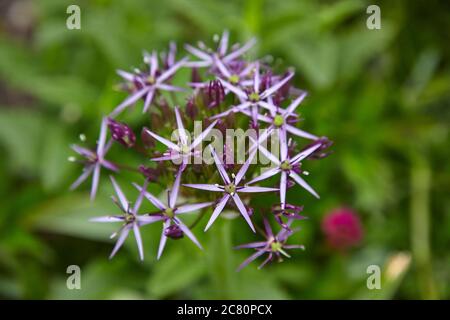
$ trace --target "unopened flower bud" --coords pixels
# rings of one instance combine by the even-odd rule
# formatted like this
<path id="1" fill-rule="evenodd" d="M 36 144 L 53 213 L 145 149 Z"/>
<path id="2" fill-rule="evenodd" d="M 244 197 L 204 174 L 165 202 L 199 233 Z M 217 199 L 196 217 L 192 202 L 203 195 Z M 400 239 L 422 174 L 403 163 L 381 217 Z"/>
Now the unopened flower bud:
<path id="1" fill-rule="evenodd" d="M 111 133 L 112 139 L 118 142 L 128 148 L 134 146 L 136 138 L 134 133 L 131 128 L 127 125 L 123 123 L 118 122 L 110 118 L 108 120 L 108 126 Z"/>

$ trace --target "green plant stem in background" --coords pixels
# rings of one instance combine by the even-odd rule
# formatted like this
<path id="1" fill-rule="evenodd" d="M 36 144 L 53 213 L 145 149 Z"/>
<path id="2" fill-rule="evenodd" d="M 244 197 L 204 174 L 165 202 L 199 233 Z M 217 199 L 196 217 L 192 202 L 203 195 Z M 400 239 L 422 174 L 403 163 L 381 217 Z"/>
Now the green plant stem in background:
<path id="1" fill-rule="evenodd" d="M 432 259 L 430 247 L 430 205 L 429 200 L 431 176 L 431 170 L 427 161 L 422 155 L 416 155 L 412 158 L 411 179 L 410 183 L 411 189 L 411 207 L 410 211 L 411 217 L 411 241 L 413 260 L 415 263 L 417 278 L 422 298 L 427 299 L 438 299 L 438 294 L 436 286 L 433 277 L 431 258 Z"/>

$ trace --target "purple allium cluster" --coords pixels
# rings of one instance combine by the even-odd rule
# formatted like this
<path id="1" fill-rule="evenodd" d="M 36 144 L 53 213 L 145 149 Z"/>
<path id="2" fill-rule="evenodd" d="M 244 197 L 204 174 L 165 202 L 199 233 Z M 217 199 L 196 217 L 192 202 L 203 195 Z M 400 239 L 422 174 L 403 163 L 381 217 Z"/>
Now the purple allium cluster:
<path id="1" fill-rule="evenodd" d="M 172 42 L 167 53 L 144 52 L 142 66 L 131 71 L 118 70 L 118 74 L 123 80 L 119 87 L 129 95 L 108 115 L 103 118 L 95 151 L 74 144 L 73 150 L 85 159 L 79 161 L 84 164 L 83 174 L 71 186 L 75 189 L 92 175 L 91 199 L 95 198 L 99 184 L 100 172 L 104 170 L 116 175 L 125 170 L 136 173 L 136 180 L 130 182 L 137 191 L 137 199 L 130 203 L 112 174 L 110 179 L 116 194 L 112 198 L 122 214 L 91 219 L 97 222 L 120 222 L 121 228 L 111 236 L 118 238 L 111 257 L 119 250 L 129 234 L 133 230 L 141 260 L 145 258 L 140 229 L 147 224 L 162 223 L 162 229 L 157 258 L 161 257 L 168 239 L 175 240 L 186 237 L 202 250 L 201 245 L 192 231 L 204 215 L 209 217 L 203 230 L 208 231 L 226 207 L 239 213 L 253 232 L 261 231 L 266 240 L 238 246 L 256 251 L 238 269 L 264 254 L 268 254 L 261 267 L 270 261 L 289 257 L 287 250 L 304 247 L 286 243 L 294 231 L 291 226 L 295 220 L 303 219 L 301 205 L 286 202 L 288 189 L 297 185 L 319 199 L 318 193 L 302 178 L 309 174 L 304 168 L 305 160 L 323 159 L 332 143 L 326 137 L 319 137 L 298 128 L 299 116 L 297 109 L 306 96 L 306 92 L 291 85 L 295 73 L 291 70 L 279 74 L 262 60 L 247 61 L 244 56 L 255 43 L 254 38 L 243 45 L 229 45 L 229 35 L 226 30 L 217 42 L 216 48 L 211 48 L 201 42 L 198 46 L 184 45 L 189 55 L 177 60 L 177 47 Z M 141 159 L 139 163 L 117 162 L 106 156 L 113 147 L 122 148 L 121 152 L 133 153 Z M 261 193 L 275 193 L 273 205 L 268 209 L 252 207 L 253 200 Z M 127 113 L 133 112 L 132 107 L 141 100 L 143 104 L 143 116 L 139 125 L 124 122 Z M 148 200 L 156 209 L 152 212 L 139 212 L 143 200 Z M 196 214 L 198 218 L 189 226 L 185 221 L 184 214 Z M 274 234 L 269 222 L 271 215 L 279 226 L 279 232 Z M 303 148 L 299 147 L 301 139 L 311 140 Z M 186 75 L 186 71 L 191 73 L 190 79 L 179 75 Z M 234 139 L 244 138 L 235 144 Z M 272 148 L 266 146 L 270 140 Z M 262 222 L 264 228 L 257 227 Z M 166 191 L 159 196 L 161 189 Z"/>

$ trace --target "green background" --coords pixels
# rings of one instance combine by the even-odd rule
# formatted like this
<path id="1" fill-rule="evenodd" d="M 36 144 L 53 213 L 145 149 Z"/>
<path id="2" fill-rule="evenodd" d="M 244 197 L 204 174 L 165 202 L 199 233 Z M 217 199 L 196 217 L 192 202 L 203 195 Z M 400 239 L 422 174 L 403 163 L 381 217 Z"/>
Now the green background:
<path id="1" fill-rule="evenodd" d="M 224 1 L 188 0 L 142 1 L 138 0 L 116 1 L 101 0 L 79 1 L 42 0 L 38 1 L 0 1 L 0 298 L 70 299 L 75 298 L 140 298 L 331 299 L 378 298 L 413 299 L 450 298 L 449 142 L 448 138 L 450 97 L 450 6 L 443 1 L 386 1 L 377 3 L 381 8 L 382 30 L 367 30 L 366 25 L 368 1 L 302 1 L 284 0 Z M 308 220 L 301 222 L 302 230 L 292 238 L 292 243 L 304 243 L 308 249 L 282 264 L 273 264 L 258 272 L 254 263 L 238 274 L 233 270 L 251 251 L 233 251 L 231 246 L 255 239 L 244 224 L 222 219 L 205 235 L 199 228 L 194 231 L 206 248 L 202 253 L 187 240 L 169 243 L 160 262 L 155 259 L 161 226 L 147 226 L 144 233 L 146 260 L 140 264 L 132 237 L 113 260 L 107 260 L 113 244 L 108 238 L 111 227 L 87 222 L 88 217 L 104 214 L 114 209 L 109 200 L 110 189 L 104 175 L 97 200 L 90 204 L 87 185 L 72 193 L 67 188 L 80 173 L 80 167 L 66 161 L 73 154 L 69 148 L 83 132 L 90 140 L 97 135 L 101 117 L 122 101 L 124 95 L 112 89 L 118 80 L 115 69 L 128 69 L 139 64 L 142 50 L 165 49 L 169 41 L 196 43 L 199 39 L 211 43 L 212 36 L 229 28 L 233 40 L 242 41 L 256 35 L 259 41 L 253 56 L 274 56 L 277 64 L 296 68 L 296 85 L 309 91 L 309 96 L 301 108 L 306 130 L 334 139 L 333 154 L 329 158 L 309 164 L 310 182 L 321 195 L 319 202 L 303 192 L 290 194 L 291 199 L 304 204 Z M 358 247 L 344 253 L 330 250 L 319 227 L 323 216 L 340 206 L 349 206 L 359 214 L 364 224 L 364 240 Z M 81 7 L 81 30 L 67 30 L 66 25 L 66 7 L 75 2 Z M 382 290 L 368 290 L 366 267 L 376 264 L 382 267 Z M 81 266 L 82 290 L 68 290 L 66 268 L 70 265 Z"/>

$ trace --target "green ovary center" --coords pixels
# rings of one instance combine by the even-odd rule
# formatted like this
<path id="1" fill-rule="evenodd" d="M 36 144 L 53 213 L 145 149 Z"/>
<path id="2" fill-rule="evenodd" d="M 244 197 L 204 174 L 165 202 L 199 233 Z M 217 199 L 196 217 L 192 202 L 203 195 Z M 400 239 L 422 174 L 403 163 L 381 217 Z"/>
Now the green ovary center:
<path id="1" fill-rule="evenodd" d="M 280 166 L 281 169 L 285 171 L 287 171 L 292 169 L 292 167 L 288 161 L 283 161 Z"/>
<path id="2" fill-rule="evenodd" d="M 189 146 L 185 145 L 181 145 L 180 148 L 180 153 L 185 154 L 187 154 L 191 151 L 190 150 Z"/>
<path id="3" fill-rule="evenodd" d="M 126 214 L 125 217 L 125 221 L 126 223 L 130 223 L 134 221 L 135 219 L 134 215 L 130 214 Z"/>
<path id="4" fill-rule="evenodd" d="M 259 94 L 255 92 L 251 92 L 253 93 L 249 94 L 249 100 L 250 100 L 254 102 L 255 102 L 259 101 Z"/>
<path id="5" fill-rule="evenodd" d="M 173 218 L 174 216 L 174 210 L 171 208 L 167 208 L 166 210 L 165 208 L 164 215 L 165 215 L 170 218 Z"/>
<path id="6" fill-rule="evenodd" d="M 238 83 L 240 79 L 238 75 L 234 74 L 229 77 L 229 81 L 233 84 L 237 84 Z"/>
<path id="7" fill-rule="evenodd" d="M 274 125 L 278 127 L 281 127 L 282 126 L 284 122 L 284 118 L 280 115 L 276 115 L 273 120 Z"/>
<path id="8" fill-rule="evenodd" d="M 227 184 L 224 188 L 224 191 L 231 195 L 233 195 L 236 191 L 236 186 L 232 183 L 228 185 Z"/>
<path id="9" fill-rule="evenodd" d="M 147 77 L 147 82 L 150 84 L 154 84 L 155 82 L 155 78 L 151 76 Z"/>
<path id="10" fill-rule="evenodd" d="M 272 242 L 271 245 L 271 249 L 273 252 L 277 252 L 281 250 L 282 248 L 282 244 L 279 242 Z"/>

